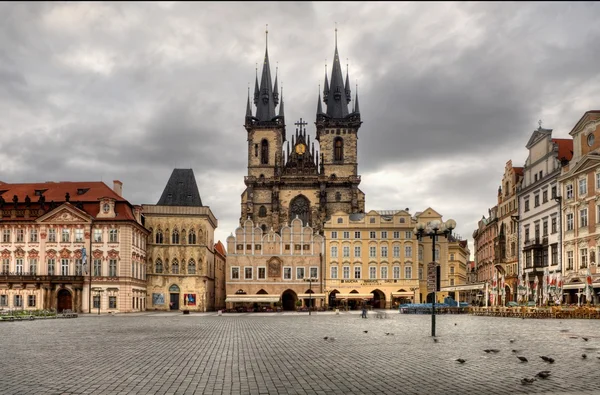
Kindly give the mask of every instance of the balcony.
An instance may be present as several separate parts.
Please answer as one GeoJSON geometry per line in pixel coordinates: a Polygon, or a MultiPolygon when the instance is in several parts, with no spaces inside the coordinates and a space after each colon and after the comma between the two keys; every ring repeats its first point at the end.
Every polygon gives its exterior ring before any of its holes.
{"type": "Polygon", "coordinates": [[[25,272],[21,273],[15,272],[0,272],[0,281],[17,282],[40,282],[81,283],[84,281],[84,276],[73,276],[51,275],[39,275],[25,272]]]}

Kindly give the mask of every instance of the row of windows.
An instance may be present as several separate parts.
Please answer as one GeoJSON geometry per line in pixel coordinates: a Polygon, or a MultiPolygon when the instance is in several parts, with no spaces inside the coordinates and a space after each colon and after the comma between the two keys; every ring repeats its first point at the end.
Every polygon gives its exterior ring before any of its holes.
{"type": "MultiPolygon", "coordinates": [[[[13,307],[23,307],[23,303],[24,299],[23,295],[18,295],[18,294],[13,296],[13,307]]],[[[27,307],[36,307],[36,295],[27,295],[27,307]]],[[[9,300],[8,295],[0,295],[0,307],[6,307],[8,306],[8,302],[9,300]]]]}
{"type": "MultiPolygon", "coordinates": [[[[412,246],[404,246],[404,258],[412,258],[413,254],[412,246]]],[[[369,258],[377,258],[377,246],[369,246],[369,258]]],[[[388,258],[388,246],[380,246],[380,258],[388,258]]],[[[338,258],[338,246],[330,246],[330,254],[331,258],[338,258]]],[[[346,258],[350,257],[350,246],[342,246],[342,257],[346,258]]],[[[400,258],[400,246],[393,246],[392,253],[393,251],[392,258],[400,258]]],[[[362,250],[361,246],[354,246],[354,257],[361,257],[362,250]]],[[[435,253],[435,260],[439,261],[440,254],[440,250],[436,248],[435,253]]],[[[423,250],[419,248],[419,260],[422,261],[423,259],[423,250]]]]}
{"type": "MultiPolygon", "coordinates": [[[[375,224],[376,222],[376,217],[370,217],[369,219],[369,223],[371,224],[375,224]]],[[[398,219],[398,223],[406,223],[406,218],[402,217],[399,217],[398,219]]],[[[337,219],[337,223],[340,224],[344,222],[343,217],[342,219],[341,217],[337,219]]],[[[384,216],[386,223],[389,223],[391,220],[391,218],[385,218],[384,216]]],[[[406,237],[409,238],[411,237],[406,237]]]]}
{"type": "MultiPolygon", "coordinates": [[[[157,259],[155,263],[155,273],[160,274],[169,272],[167,267],[163,263],[161,259],[157,259]]],[[[176,258],[171,262],[170,271],[171,274],[180,274],[180,267],[179,262],[176,258]]],[[[187,274],[196,274],[196,264],[194,259],[189,259],[187,266],[187,274]]],[[[181,264],[185,266],[185,263],[181,264]]]]}
{"type": "MultiPolygon", "coordinates": [[[[197,244],[197,239],[195,231],[192,230],[188,232],[187,241],[188,244],[197,244]]],[[[180,234],[178,230],[174,230],[171,234],[171,244],[180,244],[180,234]]],[[[164,239],[163,233],[161,230],[157,230],[155,237],[155,244],[165,244],[164,239]]]]}
{"type": "MultiPolygon", "coordinates": [[[[578,265],[579,267],[575,270],[588,268],[588,263],[595,263],[595,257],[596,253],[594,248],[590,248],[588,252],[588,248],[579,248],[579,260],[578,265]],[[587,255],[589,251],[589,256],[587,255]]],[[[574,251],[566,251],[566,270],[574,270],[574,251]]],[[[600,254],[600,247],[598,247],[598,254],[600,254]]]]}
{"type": "MultiPolygon", "coordinates": [[[[109,304],[108,308],[111,309],[116,309],[117,307],[117,297],[115,296],[109,296],[108,298],[109,304]]],[[[94,295],[93,298],[93,308],[98,309],[102,308],[101,307],[101,299],[99,295],[94,295]]]]}
{"type": "MultiPolygon", "coordinates": [[[[540,195],[541,194],[538,193],[534,194],[534,207],[536,207],[540,206],[540,195]]],[[[542,204],[548,202],[548,190],[543,190],[542,193],[542,204]]],[[[530,210],[529,197],[525,197],[524,202],[524,211],[526,212],[530,210]]],[[[557,188],[558,187],[554,186],[551,189],[551,197],[553,198],[557,196],[557,188]]]]}
{"type": "MultiPolygon", "coordinates": [[[[47,260],[47,275],[59,275],[66,276],[73,275],[80,276],[84,274],[85,270],[82,259],[75,259],[74,273],[71,270],[71,259],[63,258],[58,261],[59,266],[57,266],[57,261],[54,257],[47,260]]],[[[16,258],[15,263],[14,270],[11,269],[10,259],[2,258],[1,269],[2,273],[9,273],[13,272],[17,274],[26,274],[33,275],[38,274],[38,260],[34,258],[29,259],[27,263],[23,258],[16,258]]],[[[118,272],[117,259],[110,259],[108,262],[108,277],[116,277],[118,272]]],[[[94,259],[93,265],[94,271],[94,276],[102,276],[102,259],[94,259]]],[[[143,278],[144,272],[143,265],[139,264],[138,269],[134,268],[132,262],[132,273],[137,273],[136,277],[143,278]]]]}
{"type": "MultiPolygon", "coordinates": [[[[353,277],[351,277],[351,266],[342,266],[342,279],[362,279],[362,266],[354,266],[353,271],[353,277]]],[[[388,279],[388,266],[383,266],[379,268],[379,277],[377,277],[378,272],[376,266],[372,266],[368,268],[369,279],[388,279]]],[[[397,266],[392,267],[392,279],[400,279],[401,269],[398,265],[397,266]]],[[[412,266],[404,266],[404,279],[412,279],[412,266]]],[[[331,270],[331,279],[339,279],[338,266],[333,266],[329,269],[331,270]]],[[[419,267],[419,280],[421,280],[423,276],[423,269],[419,267]]]]}
{"type": "MultiPolygon", "coordinates": [[[[351,231],[342,231],[342,239],[350,239],[351,231]]],[[[404,231],[404,238],[411,240],[413,235],[412,231],[404,231]]],[[[369,231],[369,239],[377,239],[377,231],[369,231]]],[[[388,231],[380,231],[380,239],[388,239],[388,231]]],[[[400,239],[401,231],[392,231],[393,239],[400,239]]],[[[354,239],[361,239],[361,235],[362,235],[361,231],[353,231],[354,239]]],[[[338,239],[338,231],[331,231],[331,239],[338,239]]]]}
{"type": "MultiPolygon", "coordinates": [[[[305,267],[296,267],[296,280],[301,280],[311,278],[314,280],[318,280],[318,267],[309,267],[308,275],[305,267]]],[[[244,280],[254,280],[254,267],[244,267],[244,280]]],[[[256,271],[256,279],[261,280],[266,280],[266,267],[258,267],[256,271]]],[[[231,280],[239,280],[241,275],[240,271],[240,267],[231,267],[231,280]]],[[[292,267],[283,267],[283,280],[292,280],[292,267]]]]}
{"type": "MultiPolygon", "coordinates": [[[[77,242],[84,242],[84,229],[74,229],[73,233],[70,229],[64,228],[60,230],[60,241],[64,243],[68,243],[72,241],[77,242]]],[[[118,234],[117,229],[109,229],[108,236],[108,241],[111,243],[118,243],[118,234]]],[[[15,229],[15,242],[25,242],[25,229],[15,229]]],[[[29,242],[39,242],[39,234],[38,229],[29,229],[29,242]]],[[[50,228],[48,231],[48,242],[57,242],[57,228],[50,228]]],[[[11,229],[4,229],[2,233],[2,243],[11,243],[11,229]]],[[[94,229],[94,242],[102,242],[102,229],[94,229]]]]}

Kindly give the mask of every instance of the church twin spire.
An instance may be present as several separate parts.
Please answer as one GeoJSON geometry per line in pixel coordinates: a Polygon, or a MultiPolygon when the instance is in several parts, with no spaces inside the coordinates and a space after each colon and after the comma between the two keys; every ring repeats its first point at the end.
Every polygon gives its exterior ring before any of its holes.
{"type": "MultiPolygon", "coordinates": [[[[327,65],[325,68],[325,77],[323,93],[323,102],[328,106],[324,114],[321,106],[321,97],[319,92],[317,111],[317,116],[321,115],[325,115],[330,118],[337,119],[345,118],[349,115],[348,106],[351,100],[351,93],[348,68],[346,73],[345,84],[344,82],[337,44],[337,26],[335,32],[335,48],[333,65],[331,73],[331,83],[329,82],[327,72],[327,65]]],[[[353,112],[358,113],[357,104],[353,112]]],[[[358,101],[358,96],[356,93],[356,101],[358,101]]]]}
{"type": "MultiPolygon", "coordinates": [[[[278,117],[284,117],[283,102],[283,89],[281,92],[281,101],[280,98],[278,80],[278,69],[276,69],[275,83],[273,85],[271,75],[268,51],[268,30],[266,30],[266,45],[260,84],[258,78],[258,66],[256,70],[255,85],[254,89],[253,102],[256,108],[256,112],[253,117],[250,102],[250,93],[248,90],[248,99],[246,113],[246,118],[255,120],[261,122],[268,122],[273,121],[278,117]],[[279,104],[279,114],[276,113],[276,108],[279,104]]],[[[343,76],[337,44],[337,26],[335,32],[335,46],[334,59],[331,74],[331,83],[328,78],[327,71],[327,66],[325,66],[325,78],[323,90],[323,99],[319,91],[317,111],[317,116],[324,115],[333,119],[341,119],[346,118],[349,114],[348,105],[352,99],[350,85],[348,68],[347,67],[345,82],[343,76]],[[326,104],[326,111],[323,112],[321,100],[326,104]]],[[[358,94],[356,93],[354,106],[352,113],[359,114],[358,99],[358,94]]]]}
{"type": "MultiPolygon", "coordinates": [[[[254,118],[259,121],[272,121],[278,116],[283,117],[283,94],[281,94],[281,104],[279,110],[279,115],[277,115],[275,109],[280,102],[280,98],[278,84],[278,77],[276,72],[275,84],[272,83],[268,50],[268,30],[266,30],[266,46],[261,77],[260,86],[258,79],[258,66],[256,72],[254,94],[254,98],[253,102],[256,107],[256,113],[254,118]]],[[[248,91],[248,102],[246,116],[252,118],[252,110],[250,106],[250,96],[248,91]]]]}

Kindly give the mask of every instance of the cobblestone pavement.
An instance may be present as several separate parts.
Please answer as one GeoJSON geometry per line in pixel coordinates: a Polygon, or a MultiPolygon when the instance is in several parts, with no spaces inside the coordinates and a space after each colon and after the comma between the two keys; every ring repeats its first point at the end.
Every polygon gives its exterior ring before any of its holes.
{"type": "Polygon", "coordinates": [[[360,313],[293,313],[217,314],[146,313],[111,316],[83,316],[73,319],[0,323],[0,394],[425,394],[600,393],[600,320],[535,320],[457,315],[437,316],[437,344],[430,335],[431,319],[429,315],[404,315],[388,311],[389,319],[376,319],[372,311],[367,319],[360,319],[360,313]],[[528,385],[521,384],[521,378],[531,378],[541,370],[551,370],[551,376],[528,385]],[[527,357],[529,362],[520,362],[512,349],[520,350],[519,355],[527,357]],[[554,358],[556,363],[550,364],[540,359],[541,354],[554,358]],[[483,349],[499,349],[499,353],[485,353],[483,349]],[[456,358],[466,359],[463,365],[456,358]],[[336,340],[324,340],[325,335],[336,340]]]}

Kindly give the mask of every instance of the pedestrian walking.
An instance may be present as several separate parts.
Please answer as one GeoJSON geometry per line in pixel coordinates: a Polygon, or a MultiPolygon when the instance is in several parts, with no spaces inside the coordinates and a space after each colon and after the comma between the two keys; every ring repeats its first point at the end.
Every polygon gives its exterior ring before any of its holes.
{"type": "Polygon", "coordinates": [[[366,320],[367,316],[367,309],[365,304],[363,304],[362,309],[362,313],[361,318],[365,318],[366,320]]]}

